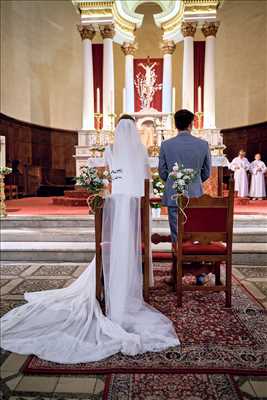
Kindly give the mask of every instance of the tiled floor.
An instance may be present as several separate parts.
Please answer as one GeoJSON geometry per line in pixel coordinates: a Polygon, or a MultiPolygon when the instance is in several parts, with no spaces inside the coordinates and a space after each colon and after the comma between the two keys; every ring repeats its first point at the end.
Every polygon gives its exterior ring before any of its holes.
{"type": "MultiPolygon", "coordinates": [[[[67,399],[102,399],[105,376],[72,376],[68,375],[54,376],[24,376],[20,373],[20,369],[27,357],[20,355],[3,352],[1,359],[1,372],[3,400],[16,400],[67,399]]],[[[23,295],[25,291],[64,287],[77,278],[85,268],[87,264],[48,264],[44,263],[22,264],[5,263],[1,268],[1,291],[2,295],[1,316],[12,308],[23,303],[23,295]]],[[[267,267],[234,266],[234,273],[244,286],[248,288],[259,301],[267,307],[267,267]]],[[[263,377],[248,377],[236,376],[235,380],[245,400],[262,399],[267,399],[267,379],[263,377]]]]}

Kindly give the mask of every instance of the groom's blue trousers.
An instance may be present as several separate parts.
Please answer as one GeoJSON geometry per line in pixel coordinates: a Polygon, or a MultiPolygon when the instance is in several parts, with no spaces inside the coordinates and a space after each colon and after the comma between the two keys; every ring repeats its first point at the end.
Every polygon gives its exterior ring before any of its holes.
{"type": "Polygon", "coordinates": [[[176,243],[177,239],[177,207],[173,206],[169,206],[168,209],[168,215],[169,223],[171,234],[172,242],[175,243],[176,243]]]}

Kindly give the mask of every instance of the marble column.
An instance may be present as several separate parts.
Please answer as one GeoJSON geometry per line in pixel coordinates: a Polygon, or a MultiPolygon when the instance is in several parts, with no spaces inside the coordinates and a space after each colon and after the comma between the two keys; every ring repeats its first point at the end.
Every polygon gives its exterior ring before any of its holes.
{"type": "Polygon", "coordinates": [[[111,130],[111,119],[109,115],[114,113],[115,108],[114,105],[115,98],[114,93],[115,88],[114,85],[114,66],[113,43],[113,39],[115,32],[114,25],[105,25],[100,27],[100,32],[103,39],[103,94],[103,130],[111,130]]]}
{"type": "Polygon", "coordinates": [[[205,52],[205,60],[204,83],[204,129],[215,129],[215,50],[216,34],[219,27],[219,22],[205,22],[202,27],[202,31],[206,39],[205,52]]]}
{"type": "Polygon", "coordinates": [[[92,47],[92,40],[95,35],[95,31],[92,25],[77,25],[78,29],[80,33],[83,43],[83,97],[82,120],[82,130],[94,130],[94,97],[93,74],[93,70],[92,47]]]}
{"type": "Polygon", "coordinates": [[[128,43],[124,42],[121,48],[125,56],[125,90],[126,94],[125,105],[125,112],[128,113],[132,113],[135,111],[134,96],[134,66],[133,62],[134,58],[134,54],[137,48],[136,44],[132,43],[128,43]]]}
{"type": "Polygon", "coordinates": [[[182,93],[182,107],[191,111],[194,112],[194,36],[196,31],[197,23],[183,22],[181,28],[182,33],[184,37],[184,42],[183,65],[182,93]]]}
{"type": "Polygon", "coordinates": [[[161,48],[163,52],[163,76],[162,99],[162,112],[171,114],[172,110],[172,54],[174,53],[176,46],[174,42],[172,41],[164,41],[161,46],[161,48]]]}

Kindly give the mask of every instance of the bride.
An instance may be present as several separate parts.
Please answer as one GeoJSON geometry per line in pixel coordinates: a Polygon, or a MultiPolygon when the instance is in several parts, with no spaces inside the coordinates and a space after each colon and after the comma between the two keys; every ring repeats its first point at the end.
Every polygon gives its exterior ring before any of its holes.
{"type": "Polygon", "coordinates": [[[30,293],[24,295],[27,303],[10,311],[1,318],[2,347],[7,350],[22,354],[34,354],[43,359],[60,363],[74,363],[98,361],[119,352],[131,356],[148,351],[160,351],[172,346],[178,346],[179,342],[171,321],[158,311],[144,302],[142,294],[142,266],[140,222],[140,199],[144,192],[144,180],[148,173],[148,157],[133,120],[126,116],[120,120],[115,132],[114,146],[106,150],[106,159],[110,170],[121,170],[121,178],[114,180],[112,187],[112,195],[106,198],[103,212],[102,243],[103,266],[105,287],[106,317],[102,312],[95,295],[96,280],[94,259],[78,279],[67,288],[30,293]]]}

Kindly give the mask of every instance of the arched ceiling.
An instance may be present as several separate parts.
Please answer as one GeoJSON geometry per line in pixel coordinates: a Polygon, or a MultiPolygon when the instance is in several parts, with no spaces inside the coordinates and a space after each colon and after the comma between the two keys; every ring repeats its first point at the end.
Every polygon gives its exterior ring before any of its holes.
{"type": "Polygon", "coordinates": [[[93,24],[97,30],[99,26],[112,23],[115,27],[115,33],[114,41],[118,43],[129,42],[134,42],[135,38],[135,30],[141,27],[143,22],[143,15],[135,12],[136,8],[141,4],[148,3],[154,3],[160,6],[162,12],[153,15],[155,23],[163,32],[162,36],[163,40],[173,40],[177,43],[183,39],[180,28],[182,20],[195,21],[216,20],[216,9],[222,4],[223,0],[130,0],[100,0],[96,1],[90,0],[72,0],[73,5],[80,14],[82,24],[93,24]]]}

